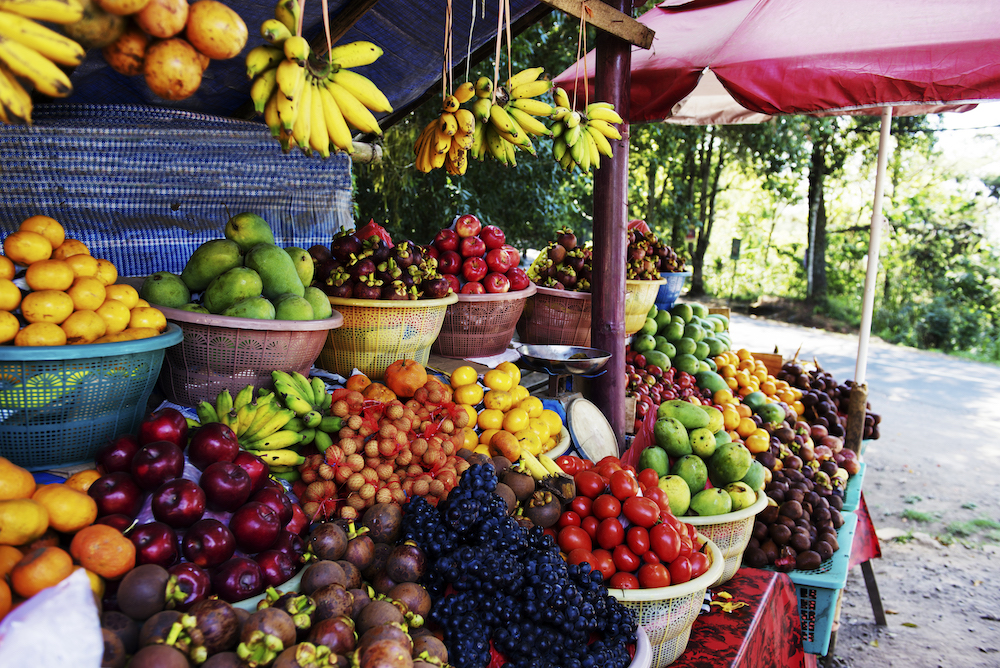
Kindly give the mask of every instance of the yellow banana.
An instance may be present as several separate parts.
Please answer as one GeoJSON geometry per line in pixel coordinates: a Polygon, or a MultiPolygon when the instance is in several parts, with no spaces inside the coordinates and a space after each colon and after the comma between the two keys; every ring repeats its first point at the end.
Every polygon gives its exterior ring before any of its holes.
{"type": "Polygon", "coordinates": [[[609,141],[605,135],[595,128],[591,127],[589,123],[585,126],[585,130],[594,140],[598,150],[601,154],[609,158],[613,157],[613,151],[609,141]]]}
{"type": "Polygon", "coordinates": [[[560,106],[553,107],[551,116],[552,120],[565,122],[565,119],[572,113],[570,109],[566,107],[560,105],[560,106]]]}
{"type": "Polygon", "coordinates": [[[263,113],[265,122],[273,138],[278,138],[281,133],[282,127],[278,111],[278,98],[280,95],[280,91],[275,91],[270,97],[267,102],[263,113]]]}
{"type": "Polygon", "coordinates": [[[327,433],[317,429],[313,440],[313,444],[320,453],[324,453],[333,443],[332,437],[327,433]]]}
{"type": "Polygon", "coordinates": [[[536,456],[539,461],[551,475],[559,475],[565,473],[557,463],[550,457],[543,453],[536,456]]]}
{"type": "Polygon", "coordinates": [[[510,142],[505,142],[504,145],[507,157],[507,164],[512,167],[516,166],[516,149],[514,144],[510,142]]]}
{"type": "Polygon", "coordinates": [[[280,61],[284,59],[284,54],[281,48],[268,44],[264,44],[251,49],[246,56],[245,60],[247,75],[248,79],[252,80],[262,73],[277,66],[280,61]]]}
{"type": "Polygon", "coordinates": [[[452,113],[458,109],[460,104],[457,98],[453,95],[446,95],[443,101],[442,107],[442,111],[449,113],[452,113]]]}
{"type": "Polygon", "coordinates": [[[443,167],[448,155],[448,150],[442,151],[435,150],[435,148],[432,144],[429,150],[432,169],[439,169],[443,167]]]}
{"type": "Polygon", "coordinates": [[[245,440],[248,442],[260,441],[285,428],[288,423],[295,415],[292,410],[285,408],[281,408],[262,424],[252,436],[247,436],[245,440]]]}
{"type": "Polygon", "coordinates": [[[16,119],[31,124],[32,103],[28,93],[7,68],[0,63],[0,107],[5,107],[8,118],[7,123],[16,119]]]}
{"type": "Polygon", "coordinates": [[[552,90],[553,98],[557,107],[571,108],[572,106],[567,92],[562,87],[554,87],[552,90]]]}
{"type": "Polygon", "coordinates": [[[324,116],[325,125],[333,145],[339,149],[348,153],[353,153],[353,142],[351,132],[335,100],[325,86],[320,85],[316,92],[320,93],[324,116]]]}
{"type": "Polygon", "coordinates": [[[492,80],[485,76],[481,76],[477,81],[475,85],[475,95],[479,98],[489,98],[492,96],[493,88],[493,84],[492,80]]]}
{"type": "Polygon", "coordinates": [[[295,62],[301,66],[304,66],[309,57],[311,50],[308,41],[303,37],[299,35],[294,35],[283,41],[282,48],[286,58],[295,62]]]}
{"type": "Polygon", "coordinates": [[[366,77],[350,70],[342,69],[331,76],[332,80],[344,88],[362,103],[366,107],[374,113],[385,113],[393,111],[391,104],[379,88],[370,80],[366,77]]]}
{"type": "Polygon", "coordinates": [[[330,52],[330,57],[335,64],[342,68],[352,68],[372,64],[383,54],[382,48],[369,41],[357,41],[347,44],[334,47],[330,52]]]}
{"type": "Polygon", "coordinates": [[[81,63],[86,52],[78,43],[68,37],[43,26],[31,19],[14,14],[5,13],[0,21],[0,36],[9,38],[35,50],[51,61],[68,66],[75,66],[81,63]]]}
{"type": "Polygon", "coordinates": [[[289,28],[281,21],[277,19],[267,19],[261,25],[261,36],[268,42],[273,45],[281,47],[287,39],[293,36],[289,28]]]}
{"type": "Polygon", "coordinates": [[[508,163],[506,148],[504,145],[507,143],[500,135],[494,126],[491,125],[487,127],[485,140],[489,152],[495,159],[504,164],[508,163]]]}
{"type": "Polygon", "coordinates": [[[272,402],[264,406],[257,406],[254,412],[254,416],[245,429],[240,440],[249,440],[255,438],[258,431],[274,417],[282,408],[276,402],[272,402]]]}
{"type": "Polygon", "coordinates": [[[291,466],[299,466],[305,462],[305,458],[301,455],[293,450],[284,449],[282,450],[262,451],[257,453],[268,465],[291,466]]]}
{"type": "Polygon", "coordinates": [[[471,147],[472,157],[480,161],[484,159],[486,154],[486,132],[488,125],[481,123],[477,123],[472,136],[473,138],[471,147]]]}
{"type": "Polygon", "coordinates": [[[453,113],[458,126],[458,133],[472,134],[475,128],[475,115],[468,109],[462,108],[453,113]]]}
{"type": "Polygon", "coordinates": [[[199,421],[203,424],[211,422],[219,422],[218,415],[216,411],[215,406],[208,402],[203,400],[196,406],[196,411],[199,421]]]}
{"type": "Polygon", "coordinates": [[[284,59],[278,65],[276,69],[276,80],[279,90],[288,98],[294,100],[297,92],[306,74],[306,69],[290,59],[284,59]]]}
{"type": "Polygon", "coordinates": [[[68,76],[50,60],[38,52],[20,43],[5,37],[0,37],[0,59],[10,70],[14,74],[29,80],[40,93],[53,97],[64,97],[70,94],[72,87],[68,76]]]}
{"type": "Polygon", "coordinates": [[[325,83],[348,123],[362,132],[381,135],[382,131],[373,115],[362,103],[339,84],[329,80],[325,83]]]}
{"type": "Polygon", "coordinates": [[[436,127],[434,138],[434,151],[437,153],[447,153],[451,147],[452,137],[440,131],[440,129],[436,127]]]}
{"type": "Polygon", "coordinates": [[[622,118],[613,108],[597,107],[590,105],[586,112],[586,116],[592,120],[600,120],[615,124],[620,124],[624,122],[622,118]]]}
{"type": "Polygon", "coordinates": [[[548,475],[548,471],[539,461],[535,456],[525,449],[521,450],[520,460],[527,472],[536,480],[540,480],[548,475]]]}
{"type": "Polygon", "coordinates": [[[582,117],[580,113],[576,111],[570,111],[563,120],[567,127],[568,128],[573,128],[579,126],[582,120],[582,117]]]}
{"type": "Polygon", "coordinates": [[[227,389],[223,389],[217,396],[215,401],[216,413],[220,418],[229,413],[233,407],[233,400],[230,391],[227,389]]]}
{"type": "Polygon", "coordinates": [[[444,112],[439,116],[437,130],[439,135],[444,135],[450,138],[454,136],[458,130],[458,123],[456,117],[453,113],[444,112]]]}
{"type": "Polygon", "coordinates": [[[614,110],[614,106],[612,103],[603,101],[596,101],[587,105],[588,112],[592,109],[601,108],[610,109],[614,110]]]}
{"type": "Polygon", "coordinates": [[[28,18],[42,20],[54,23],[63,24],[75,23],[83,18],[83,6],[75,0],[0,0],[0,12],[5,12],[28,18]]]}
{"type": "Polygon", "coordinates": [[[237,411],[245,405],[250,404],[253,400],[255,389],[253,385],[247,385],[238,392],[234,398],[234,402],[233,406],[237,411]]]}
{"type": "Polygon", "coordinates": [[[550,117],[553,112],[553,107],[546,102],[532,98],[517,98],[510,101],[507,106],[508,110],[514,108],[533,116],[550,117]]]}
{"type": "Polygon", "coordinates": [[[589,131],[584,131],[581,142],[585,146],[584,159],[581,166],[586,172],[592,165],[595,169],[600,167],[600,156],[594,139],[592,135],[589,131]]]}
{"type": "Polygon", "coordinates": [[[454,155],[454,158],[450,151],[445,163],[445,170],[451,175],[463,175],[467,168],[468,163],[466,150],[459,150],[454,155]]]}
{"type": "Polygon", "coordinates": [[[572,147],[578,143],[582,133],[582,126],[578,125],[577,126],[568,128],[567,129],[564,134],[565,141],[568,147],[572,147]]]}
{"type": "Polygon", "coordinates": [[[236,410],[236,415],[235,422],[233,426],[233,430],[238,437],[245,432],[247,427],[253,418],[255,410],[250,404],[245,404],[236,410]]]}
{"type": "Polygon", "coordinates": [[[452,140],[452,144],[459,149],[464,150],[469,150],[472,148],[474,141],[474,133],[461,133],[456,133],[452,140]]]}
{"type": "Polygon", "coordinates": [[[553,157],[558,163],[566,153],[568,148],[563,138],[559,137],[554,140],[552,145],[553,157]]]}
{"type": "Polygon", "coordinates": [[[491,109],[493,105],[488,97],[486,98],[477,98],[475,102],[471,105],[471,110],[475,118],[481,123],[485,123],[489,122],[490,118],[491,109]]]}
{"type": "Polygon", "coordinates": [[[282,131],[286,132],[290,132],[295,122],[299,109],[299,100],[289,98],[279,90],[276,94],[277,103],[276,105],[282,131]]]}
{"type": "Polygon", "coordinates": [[[544,70],[544,67],[526,68],[510,77],[507,82],[506,87],[509,92],[521,85],[536,81],[544,70]]]}
{"type": "Polygon", "coordinates": [[[328,393],[327,392],[326,386],[323,380],[317,376],[313,376],[309,380],[313,393],[313,404],[318,407],[322,404],[323,400],[328,393]]]}
{"type": "Polygon", "coordinates": [[[314,82],[310,86],[310,103],[311,107],[310,118],[309,146],[323,158],[330,157],[330,137],[326,127],[324,112],[318,84],[314,82]]]}
{"type": "Polygon", "coordinates": [[[467,102],[475,96],[476,89],[474,83],[466,81],[455,88],[453,94],[460,104],[467,102]]]}
{"type": "Polygon", "coordinates": [[[545,80],[537,80],[522,84],[508,91],[512,99],[523,98],[530,98],[535,97],[549,91],[552,87],[551,81],[545,80]]]}
{"type": "Polygon", "coordinates": [[[414,146],[415,162],[416,168],[423,173],[428,173],[432,168],[428,147],[433,140],[436,132],[437,119],[434,119],[422,130],[414,146]]]}
{"type": "Polygon", "coordinates": [[[510,133],[499,132],[500,135],[508,142],[533,154],[535,153],[534,147],[528,133],[522,129],[514,118],[510,117],[511,122],[514,132],[510,133]]]}
{"type": "Polygon", "coordinates": [[[582,133],[575,143],[569,145],[570,153],[574,162],[582,167],[583,166],[584,154],[587,150],[586,142],[583,138],[582,133]]]}
{"type": "Polygon", "coordinates": [[[292,129],[292,135],[295,141],[296,145],[308,155],[311,149],[309,144],[311,127],[312,107],[312,93],[315,87],[307,82],[303,88],[299,111],[292,129]]]}
{"type": "Polygon", "coordinates": [[[537,136],[547,136],[552,133],[545,125],[529,114],[516,108],[507,108],[507,113],[525,132],[537,136]]]}
{"type": "Polygon", "coordinates": [[[571,152],[567,150],[563,157],[559,162],[561,167],[566,171],[569,172],[576,168],[576,162],[572,158],[571,152]]]}
{"type": "Polygon", "coordinates": [[[597,119],[589,119],[588,125],[598,131],[609,139],[621,140],[622,136],[618,129],[609,123],[605,121],[597,119]]]}
{"type": "Polygon", "coordinates": [[[297,33],[300,14],[300,6],[298,0],[280,0],[275,6],[274,12],[275,18],[282,22],[289,30],[293,34],[297,33]]]}
{"type": "Polygon", "coordinates": [[[274,451],[287,449],[300,443],[301,439],[301,432],[286,430],[279,430],[270,435],[247,442],[243,445],[247,450],[262,451],[274,451]]]}
{"type": "Polygon", "coordinates": [[[493,104],[490,108],[490,123],[496,128],[498,132],[504,132],[517,137],[517,131],[509,116],[503,108],[497,104],[493,104]]]}
{"type": "Polygon", "coordinates": [[[293,371],[288,375],[290,375],[298,387],[299,389],[299,395],[309,403],[314,404],[316,403],[312,385],[307,377],[297,371],[293,371]]]}
{"type": "Polygon", "coordinates": [[[257,113],[263,113],[266,106],[277,88],[277,68],[272,68],[265,71],[256,78],[251,85],[250,96],[257,113]]]}

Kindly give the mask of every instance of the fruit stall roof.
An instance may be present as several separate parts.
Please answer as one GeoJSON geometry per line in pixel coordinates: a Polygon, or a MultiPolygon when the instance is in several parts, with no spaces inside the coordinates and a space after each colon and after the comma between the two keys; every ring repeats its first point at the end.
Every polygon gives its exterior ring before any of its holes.
{"type": "MultiPolygon", "coordinates": [[[[368,40],[382,47],[385,54],[371,65],[356,69],[369,78],[387,95],[395,111],[388,125],[420,101],[440,79],[442,72],[446,3],[442,0],[330,0],[329,5],[332,22],[339,16],[371,5],[337,43],[368,40]]],[[[72,75],[73,93],[65,102],[80,104],[137,104],[178,109],[226,117],[249,117],[253,109],[248,107],[250,83],[245,74],[244,56],[249,49],[265,43],[258,30],[263,21],[273,17],[274,0],[226,0],[228,4],[239,13],[248,26],[250,37],[244,51],[237,57],[222,61],[212,61],[204,74],[201,86],[192,97],[171,103],[152,94],[142,76],[127,77],[111,70],[98,49],[91,49],[72,75]]],[[[452,4],[453,48],[456,78],[463,75],[471,28],[473,62],[492,51],[497,28],[497,3],[469,0],[452,4]]],[[[549,8],[532,0],[510,0],[510,15],[515,33],[548,12],[549,8]]],[[[310,0],[305,7],[304,36],[312,42],[324,34],[320,0],[310,0]]]]}

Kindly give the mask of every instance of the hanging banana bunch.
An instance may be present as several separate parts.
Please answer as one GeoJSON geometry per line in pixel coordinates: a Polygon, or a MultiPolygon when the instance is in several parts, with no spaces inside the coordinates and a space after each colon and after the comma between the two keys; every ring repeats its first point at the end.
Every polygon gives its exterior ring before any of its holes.
{"type": "Polygon", "coordinates": [[[367,78],[351,69],[374,63],[384,51],[372,42],[360,41],[334,47],[324,60],[313,53],[307,41],[299,34],[301,23],[300,6],[297,0],[280,0],[275,7],[275,18],[264,21],[260,33],[268,43],[252,49],[246,57],[247,75],[252,80],[251,95],[255,110],[263,115],[270,131],[287,153],[295,145],[308,156],[315,152],[325,158],[333,151],[353,152],[352,127],[364,133],[381,135],[382,131],[373,113],[391,112],[392,108],[385,95],[367,78]]]}
{"type": "Polygon", "coordinates": [[[38,23],[35,19],[61,24],[74,23],[82,18],[84,8],[75,0],[0,0],[0,123],[31,123],[32,104],[26,83],[42,94],[52,97],[66,97],[73,91],[69,78],[59,65],[74,67],[81,63],[86,52],[77,42],[38,23]]]}
{"type": "Polygon", "coordinates": [[[476,101],[472,105],[473,114],[483,127],[481,140],[473,144],[473,157],[481,161],[488,155],[508,166],[516,166],[515,149],[520,149],[535,155],[535,150],[531,136],[546,136],[552,133],[537,117],[549,117],[552,113],[552,106],[534,98],[549,91],[552,86],[550,81],[539,78],[545,68],[537,67],[525,69],[511,76],[507,83],[494,91],[492,81],[487,77],[480,77],[475,86],[476,101]]]}
{"type": "Polygon", "coordinates": [[[451,175],[461,175],[465,173],[468,165],[468,150],[472,148],[477,126],[473,113],[459,105],[472,99],[475,93],[473,83],[465,82],[457,87],[453,93],[444,98],[441,113],[425,127],[419,136],[414,148],[415,166],[419,171],[427,173],[434,169],[443,167],[451,175]]]}
{"type": "Polygon", "coordinates": [[[613,156],[610,139],[619,140],[623,137],[615,126],[624,121],[609,102],[596,102],[589,104],[583,114],[574,110],[565,89],[557,87],[552,90],[556,106],[552,113],[553,156],[566,171],[571,171],[578,167],[587,172],[592,166],[596,169],[600,167],[601,156],[609,158],[613,156]]]}

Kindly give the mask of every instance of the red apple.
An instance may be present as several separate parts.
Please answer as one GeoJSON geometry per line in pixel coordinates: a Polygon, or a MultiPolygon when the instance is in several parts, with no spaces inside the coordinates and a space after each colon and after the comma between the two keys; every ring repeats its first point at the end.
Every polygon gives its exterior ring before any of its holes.
{"type": "Polygon", "coordinates": [[[451,288],[456,294],[460,292],[461,284],[457,274],[446,273],[441,275],[447,282],[451,288]]]}
{"type": "Polygon", "coordinates": [[[420,247],[424,257],[427,258],[432,258],[437,260],[440,254],[440,250],[432,244],[427,244],[420,247]]]}
{"type": "Polygon", "coordinates": [[[299,570],[299,565],[291,556],[278,550],[270,549],[256,555],[254,559],[260,567],[264,578],[265,587],[277,587],[290,579],[299,570]]]}
{"type": "Polygon", "coordinates": [[[447,251],[457,251],[459,240],[459,236],[457,232],[451,229],[443,229],[436,234],[432,244],[441,254],[447,251]]]}
{"type": "Polygon", "coordinates": [[[180,478],[163,483],[154,493],[151,504],[153,515],[156,519],[174,528],[187,528],[199,520],[205,512],[206,500],[204,491],[195,483],[186,479],[180,478]]]}
{"type": "Polygon", "coordinates": [[[243,557],[233,557],[216,568],[211,577],[212,592],[222,599],[231,603],[241,601],[261,594],[264,590],[264,583],[262,571],[257,563],[251,559],[243,557]]]}
{"type": "Polygon", "coordinates": [[[486,258],[486,262],[489,267],[490,271],[501,273],[506,273],[513,265],[511,256],[507,251],[501,248],[495,248],[488,251],[486,258]]]}
{"type": "Polygon", "coordinates": [[[190,608],[193,604],[208,597],[211,592],[211,580],[207,571],[193,563],[183,562],[170,567],[168,571],[171,577],[168,583],[168,596],[173,608],[183,612],[190,608]],[[175,584],[171,585],[174,580],[175,584]]]}
{"type": "Polygon", "coordinates": [[[268,549],[274,544],[281,530],[282,524],[279,520],[277,512],[269,506],[258,501],[251,501],[239,508],[232,516],[229,523],[229,527],[235,538],[237,547],[248,554],[255,554],[268,549]]]}
{"type": "Polygon", "coordinates": [[[524,270],[519,267],[515,266],[507,271],[506,275],[510,283],[510,290],[517,291],[527,289],[530,285],[530,280],[524,270]]]}
{"type": "Polygon", "coordinates": [[[140,424],[138,441],[141,446],[156,441],[168,441],[183,449],[186,443],[188,428],[185,416],[177,410],[167,407],[153,413],[140,424]]]}
{"type": "Polygon", "coordinates": [[[251,494],[262,489],[266,481],[269,480],[269,467],[260,457],[242,449],[237,455],[233,462],[242,468],[249,474],[251,481],[251,494]]]}
{"type": "Polygon", "coordinates": [[[487,248],[491,250],[501,248],[506,242],[505,234],[498,226],[492,225],[487,225],[482,228],[479,235],[483,240],[487,248]]]}
{"type": "Polygon", "coordinates": [[[292,502],[292,519],[284,526],[284,531],[290,532],[294,534],[300,534],[309,526],[309,520],[302,508],[298,503],[292,502]]]}
{"type": "Polygon", "coordinates": [[[512,267],[517,267],[520,263],[521,257],[521,253],[518,249],[511,245],[505,243],[502,247],[511,255],[512,261],[512,267]]]}
{"type": "Polygon", "coordinates": [[[203,471],[211,464],[217,462],[232,462],[240,450],[238,439],[232,429],[223,423],[208,423],[198,428],[190,440],[188,448],[188,459],[195,466],[203,471]]]}
{"type": "Polygon", "coordinates": [[[128,537],[136,547],[136,565],[151,563],[167,568],[179,561],[179,552],[177,535],[173,528],[161,522],[155,521],[138,526],[129,533],[128,537]]]}
{"type": "Polygon", "coordinates": [[[475,281],[466,283],[461,289],[460,292],[462,294],[483,294],[486,292],[482,282],[475,281]]]}
{"type": "Polygon", "coordinates": [[[459,274],[462,264],[462,258],[458,253],[453,250],[442,251],[438,259],[438,271],[443,274],[459,274]]]}
{"type": "Polygon", "coordinates": [[[132,460],[140,448],[137,437],[131,434],[123,434],[100,449],[95,455],[95,462],[98,470],[103,474],[121,471],[130,472],[132,460]]]}
{"type": "Polygon", "coordinates": [[[464,261],[462,267],[462,275],[465,280],[469,282],[477,282],[482,280],[488,272],[489,268],[485,260],[481,257],[467,257],[464,261]]]}
{"type": "Polygon", "coordinates": [[[295,562],[301,563],[306,553],[307,547],[305,542],[301,536],[286,529],[280,532],[277,539],[270,549],[276,550],[287,554],[292,557],[295,562]]]}
{"type": "Polygon", "coordinates": [[[184,454],[180,447],[169,441],[161,440],[145,444],[134,457],[132,463],[132,474],[140,487],[147,491],[155,490],[165,482],[178,478],[182,475],[184,468],[184,454]]]}
{"type": "Polygon", "coordinates": [[[478,218],[471,214],[464,214],[457,217],[454,221],[453,227],[458,236],[464,238],[474,236],[479,234],[482,228],[482,224],[478,218]]]}
{"type": "Polygon", "coordinates": [[[122,472],[113,472],[105,475],[95,481],[88,489],[88,495],[95,499],[98,509],[98,517],[116,514],[122,514],[134,519],[142,507],[143,492],[130,473],[122,472]]]}
{"type": "Polygon", "coordinates": [[[182,550],[185,559],[203,568],[209,568],[219,565],[232,557],[236,548],[235,538],[229,528],[217,519],[205,518],[196,522],[186,531],[182,543],[182,550]]]}
{"type": "Polygon", "coordinates": [[[459,251],[462,257],[466,258],[471,257],[477,257],[482,258],[486,253],[486,245],[479,236],[469,236],[462,239],[459,247],[459,251]]]}
{"type": "Polygon", "coordinates": [[[267,487],[255,493],[250,499],[250,501],[263,503],[273,509],[278,515],[278,520],[282,527],[292,520],[294,512],[292,502],[281,486],[267,487]]]}
{"type": "Polygon", "coordinates": [[[510,282],[504,274],[494,272],[487,275],[484,282],[487,293],[504,293],[509,291],[510,287],[510,282]]]}
{"type": "Polygon", "coordinates": [[[245,470],[234,462],[224,461],[218,461],[205,468],[199,480],[199,485],[205,492],[207,507],[214,510],[233,512],[246,502],[251,493],[252,483],[250,476],[245,470]]]}

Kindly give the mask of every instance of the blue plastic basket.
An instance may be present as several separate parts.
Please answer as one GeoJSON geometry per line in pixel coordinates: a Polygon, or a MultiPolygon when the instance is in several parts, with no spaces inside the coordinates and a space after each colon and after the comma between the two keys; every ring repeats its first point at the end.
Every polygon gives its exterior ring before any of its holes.
{"type": "Polygon", "coordinates": [[[850,477],[846,487],[842,512],[852,512],[858,508],[865,474],[867,466],[865,463],[861,463],[859,471],[856,475],[850,477]]]}
{"type": "Polygon", "coordinates": [[[671,308],[679,297],[682,291],[687,278],[691,273],[689,270],[684,272],[669,272],[660,274],[661,278],[665,279],[666,283],[660,286],[658,293],[655,300],[655,304],[658,309],[666,310],[671,308]]]}
{"type": "Polygon", "coordinates": [[[120,434],[135,433],[145,414],[149,397],[156,383],[166,349],[182,341],[181,328],[171,323],[165,333],[159,336],[127,342],[45,347],[0,347],[0,455],[27,469],[36,470],[65,466],[91,461],[99,448],[120,434]]]}

